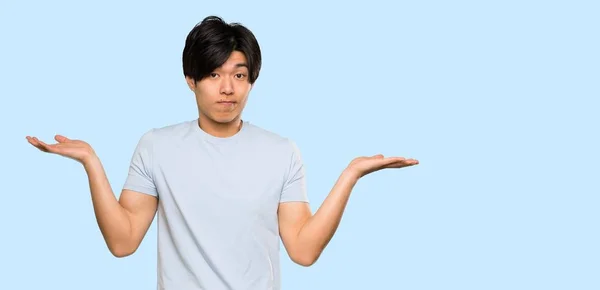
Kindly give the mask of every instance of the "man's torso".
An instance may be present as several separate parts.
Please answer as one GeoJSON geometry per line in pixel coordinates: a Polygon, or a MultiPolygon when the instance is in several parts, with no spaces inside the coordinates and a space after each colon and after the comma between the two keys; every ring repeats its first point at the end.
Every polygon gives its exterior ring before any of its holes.
{"type": "MultiPolygon", "coordinates": [[[[277,210],[290,170],[294,146],[289,140],[245,122],[241,131],[231,138],[220,138],[211,136],[200,130],[195,120],[150,131],[146,137],[151,146],[146,166],[159,198],[158,219],[158,289],[279,289],[279,243],[277,210]]],[[[304,200],[305,196],[297,193],[295,199],[304,200]]]]}

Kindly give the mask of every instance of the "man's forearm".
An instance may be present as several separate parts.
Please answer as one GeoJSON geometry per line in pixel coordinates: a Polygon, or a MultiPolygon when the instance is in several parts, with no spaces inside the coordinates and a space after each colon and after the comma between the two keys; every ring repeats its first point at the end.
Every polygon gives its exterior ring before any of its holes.
{"type": "Polygon", "coordinates": [[[84,167],[87,173],[93,206],[97,222],[101,232],[111,253],[118,256],[122,256],[127,252],[130,247],[131,227],[130,219],[125,209],[120,205],[113,192],[100,160],[95,156],[84,163],[84,167]]]}
{"type": "Polygon", "coordinates": [[[316,260],[333,236],[337,229],[350,196],[351,192],[359,178],[350,171],[346,170],[341,174],[336,183],[323,203],[313,216],[311,216],[300,230],[298,237],[298,243],[303,249],[304,253],[311,256],[311,260],[316,260]]]}

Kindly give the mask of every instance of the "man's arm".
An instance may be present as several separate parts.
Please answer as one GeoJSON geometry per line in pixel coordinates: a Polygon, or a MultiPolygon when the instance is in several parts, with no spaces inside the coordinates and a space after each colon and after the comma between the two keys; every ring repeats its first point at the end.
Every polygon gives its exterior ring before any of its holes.
{"type": "Polygon", "coordinates": [[[418,164],[417,160],[398,157],[383,158],[382,154],[370,157],[362,157],[354,159],[342,173],[319,209],[312,215],[309,205],[304,202],[285,202],[280,204],[278,214],[281,239],[290,257],[295,263],[305,266],[309,266],[315,263],[337,230],[351,193],[358,180],[368,174],[386,168],[399,168],[418,164]]]}
{"type": "Polygon", "coordinates": [[[117,257],[125,257],[131,255],[136,251],[144,237],[152,222],[157,209],[158,199],[154,196],[125,189],[121,193],[119,200],[115,197],[100,161],[98,158],[92,158],[84,164],[88,177],[94,211],[98,225],[110,252],[117,257]]]}
{"type": "Polygon", "coordinates": [[[117,257],[124,257],[132,254],[139,246],[152,221],[156,211],[158,202],[155,196],[136,192],[131,190],[122,190],[119,202],[115,197],[100,160],[90,145],[80,140],[72,140],[58,134],[55,138],[58,143],[54,144],[47,144],[35,137],[27,137],[28,142],[43,152],[52,153],[75,160],[82,164],[87,174],[94,211],[100,230],[111,253],[117,257]]]}
{"type": "Polygon", "coordinates": [[[303,266],[309,266],[315,263],[333,236],[337,229],[340,222],[351,192],[358,179],[353,175],[346,171],[343,172],[339,178],[320,208],[312,215],[309,204],[305,202],[286,202],[280,204],[278,213],[279,217],[280,233],[283,243],[291,259],[296,263],[303,266]]]}

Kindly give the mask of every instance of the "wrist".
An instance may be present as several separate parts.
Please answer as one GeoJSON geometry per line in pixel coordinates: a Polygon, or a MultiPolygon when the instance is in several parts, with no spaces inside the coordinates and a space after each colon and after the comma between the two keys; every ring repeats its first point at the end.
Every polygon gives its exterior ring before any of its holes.
{"type": "Polygon", "coordinates": [[[354,183],[358,182],[362,175],[357,171],[354,169],[350,167],[348,167],[343,171],[341,175],[341,179],[344,180],[354,183]]]}
{"type": "Polygon", "coordinates": [[[81,160],[82,165],[87,169],[89,169],[97,166],[100,165],[100,161],[97,155],[92,153],[93,154],[90,154],[86,157],[81,160]]]}

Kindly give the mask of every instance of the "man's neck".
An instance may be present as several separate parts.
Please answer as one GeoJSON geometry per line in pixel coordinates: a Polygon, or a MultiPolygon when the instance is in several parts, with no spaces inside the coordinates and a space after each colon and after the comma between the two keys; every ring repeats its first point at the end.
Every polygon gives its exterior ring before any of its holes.
{"type": "Polygon", "coordinates": [[[241,119],[237,118],[231,122],[227,123],[217,123],[207,118],[200,117],[198,120],[198,126],[205,132],[210,135],[221,138],[225,138],[230,137],[234,135],[239,132],[243,124],[241,119]]]}

